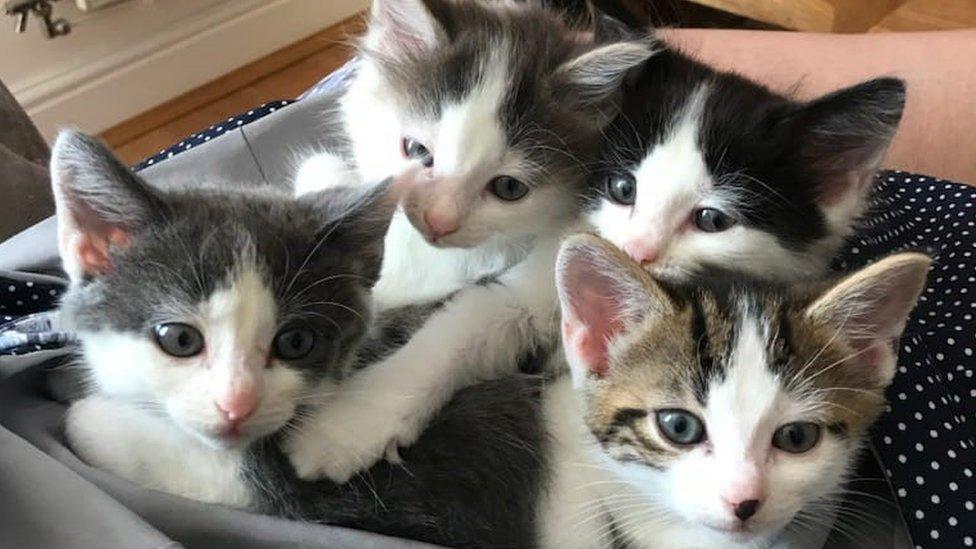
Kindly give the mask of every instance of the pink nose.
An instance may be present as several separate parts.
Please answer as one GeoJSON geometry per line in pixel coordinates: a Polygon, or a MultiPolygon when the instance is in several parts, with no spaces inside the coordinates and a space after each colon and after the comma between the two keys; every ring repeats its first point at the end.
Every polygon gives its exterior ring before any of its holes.
{"type": "Polygon", "coordinates": [[[761,477],[757,467],[751,464],[745,464],[740,466],[742,470],[738,478],[733,478],[721,493],[722,500],[728,509],[741,521],[745,521],[757,513],[764,499],[764,495],[761,477]]]}
{"type": "Polygon", "coordinates": [[[629,256],[642,265],[653,264],[657,259],[660,252],[659,248],[650,244],[643,240],[631,240],[623,244],[623,249],[629,256]]]}
{"type": "Polygon", "coordinates": [[[426,211],[423,217],[432,238],[437,239],[447,236],[457,231],[459,227],[459,223],[457,217],[439,215],[431,211],[426,211]]]}
{"type": "Polygon", "coordinates": [[[252,390],[245,390],[243,391],[230,392],[222,396],[215,401],[216,406],[230,424],[238,425],[247,419],[254,412],[258,405],[259,401],[256,391],[252,390]]]}

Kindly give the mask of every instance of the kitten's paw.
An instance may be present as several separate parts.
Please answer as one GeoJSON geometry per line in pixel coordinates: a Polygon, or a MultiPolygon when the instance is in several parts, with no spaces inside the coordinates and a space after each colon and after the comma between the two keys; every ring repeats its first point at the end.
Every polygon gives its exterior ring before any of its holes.
{"type": "Polygon", "coordinates": [[[300,434],[291,438],[285,449],[289,459],[298,477],[309,481],[327,479],[340,484],[347,482],[354,475],[372,464],[374,460],[370,460],[362,453],[357,454],[354,440],[325,426],[318,426],[317,428],[305,430],[300,434]]]}
{"type": "Polygon", "coordinates": [[[414,411],[395,405],[376,409],[376,401],[351,403],[336,402],[326,406],[317,417],[315,425],[307,427],[299,434],[290,439],[285,449],[298,476],[305,480],[316,480],[325,478],[340,484],[346,482],[356,474],[369,468],[387,456],[398,456],[389,452],[391,446],[395,448],[397,444],[409,445],[415,441],[419,434],[411,421],[407,421],[414,411]]]}

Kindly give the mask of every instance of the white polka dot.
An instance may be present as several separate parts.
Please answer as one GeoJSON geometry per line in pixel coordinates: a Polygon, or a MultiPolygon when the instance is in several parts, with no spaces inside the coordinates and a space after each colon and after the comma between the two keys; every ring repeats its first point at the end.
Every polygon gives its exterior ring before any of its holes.
{"type": "Polygon", "coordinates": [[[919,485],[924,485],[925,483],[925,479],[921,476],[916,476],[915,478],[915,482],[919,485]]]}

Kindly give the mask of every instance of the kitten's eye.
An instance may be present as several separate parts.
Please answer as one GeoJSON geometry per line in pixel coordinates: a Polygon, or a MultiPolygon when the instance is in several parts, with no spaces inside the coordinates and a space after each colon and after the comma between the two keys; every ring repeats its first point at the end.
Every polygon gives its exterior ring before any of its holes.
{"type": "Polygon", "coordinates": [[[508,176],[500,176],[493,179],[489,184],[489,189],[495,196],[504,201],[514,202],[523,198],[528,194],[530,190],[528,186],[515,178],[508,176]]]}
{"type": "Polygon", "coordinates": [[[162,351],[174,357],[185,358],[194,356],[200,353],[204,347],[204,338],[198,329],[187,324],[175,323],[163,323],[155,326],[153,331],[156,343],[162,351]]]}
{"type": "Polygon", "coordinates": [[[304,328],[291,328],[280,331],[273,340],[273,356],[286,360],[295,360],[303,358],[311,352],[315,342],[315,334],[311,330],[304,328]]]}
{"type": "Polygon", "coordinates": [[[797,422],[783,425],[774,433],[772,441],[773,446],[790,453],[803,453],[812,449],[819,441],[821,437],[821,426],[815,423],[805,422],[797,422]]]}
{"type": "Polygon", "coordinates": [[[637,184],[635,179],[630,173],[615,173],[607,176],[605,184],[607,194],[611,200],[619,204],[626,205],[632,205],[635,203],[637,191],[637,184]]]}
{"type": "Polygon", "coordinates": [[[433,167],[434,159],[428,148],[420,142],[410,138],[404,138],[402,141],[402,152],[406,158],[419,160],[426,167],[433,167]]]}
{"type": "Polygon", "coordinates": [[[704,425],[698,417],[688,411],[679,409],[668,409],[658,411],[656,415],[658,426],[664,436],[672,442],[679,445],[688,445],[700,443],[704,438],[705,432],[704,425]]]}
{"type": "Polygon", "coordinates": [[[702,231],[711,233],[720,232],[727,230],[736,224],[736,221],[726,214],[714,208],[701,208],[695,212],[694,217],[695,225],[702,231]]]}

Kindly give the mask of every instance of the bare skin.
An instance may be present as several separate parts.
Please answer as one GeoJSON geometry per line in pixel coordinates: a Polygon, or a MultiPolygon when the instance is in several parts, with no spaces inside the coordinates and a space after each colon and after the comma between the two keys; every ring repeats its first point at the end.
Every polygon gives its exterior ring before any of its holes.
{"type": "Polygon", "coordinates": [[[902,124],[884,163],[885,167],[925,174],[976,185],[976,69],[976,30],[867,34],[824,34],[781,32],[691,29],[670,29],[663,32],[667,42],[717,68],[732,70],[799,98],[808,98],[878,76],[897,76],[907,80],[908,99],[902,124]]]}

